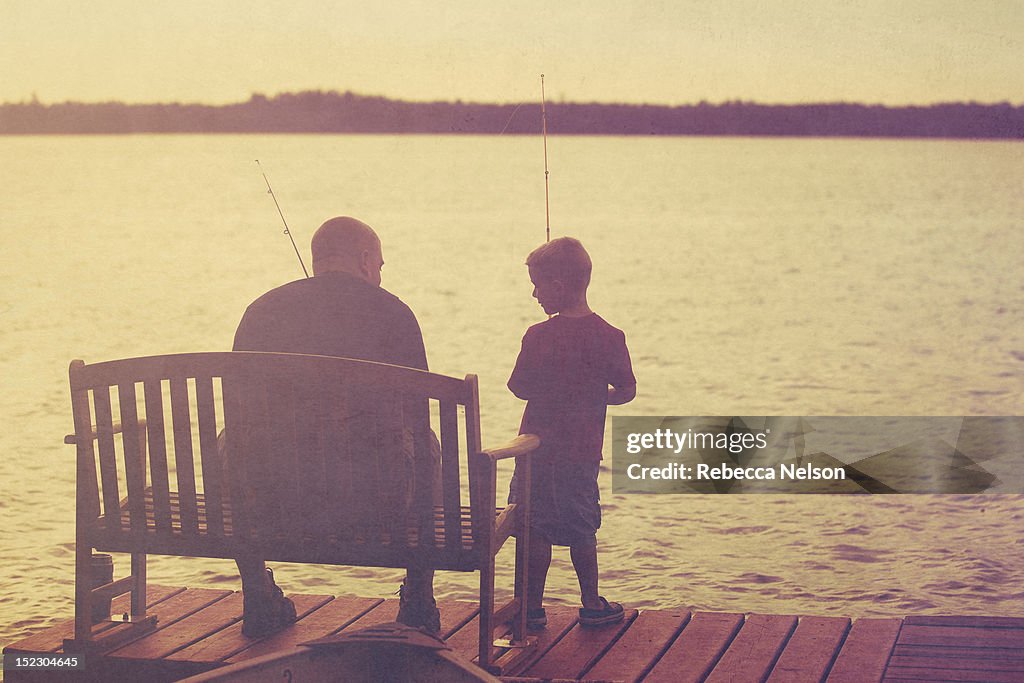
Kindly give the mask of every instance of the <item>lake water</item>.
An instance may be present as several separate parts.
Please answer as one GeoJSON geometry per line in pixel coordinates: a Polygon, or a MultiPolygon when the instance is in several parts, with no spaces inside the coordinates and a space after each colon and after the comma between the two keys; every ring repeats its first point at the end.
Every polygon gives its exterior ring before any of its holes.
{"type": "MultiPolygon", "coordinates": [[[[71,424],[66,374],[68,362],[228,348],[244,306],[265,290],[302,275],[253,159],[261,159],[308,263],[308,239],[322,220],[336,214],[353,214],[377,228],[384,244],[384,284],[418,314],[434,372],[480,375],[484,443],[500,443],[515,434],[523,405],[504,388],[526,326],[541,320],[522,261],[545,238],[542,142],[523,137],[316,136],[244,136],[1,137],[0,292],[0,453],[0,548],[0,643],[72,615],[74,449],[61,443],[71,424]]],[[[556,137],[549,139],[552,236],[579,236],[594,258],[591,306],[627,334],[638,382],[638,398],[612,415],[1020,415],[1024,368],[1024,224],[1024,155],[1020,143],[904,140],[556,137]]],[[[606,523],[599,536],[603,594],[631,606],[839,615],[969,614],[1020,616],[1024,602],[1024,500],[1019,496],[612,496],[607,472],[602,482],[606,523]]],[[[385,596],[397,589],[401,571],[277,565],[278,580],[287,590],[385,596]]],[[[154,557],[151,581],[237,588],[232,562],[154,557]]],[[[566,553],[557,554],[549,577],[548,600],[573,604],[579,592],[566,553]]],[[[444,572],[436,581],[439,596],[472,599],[474,577],[444,572]]]]}

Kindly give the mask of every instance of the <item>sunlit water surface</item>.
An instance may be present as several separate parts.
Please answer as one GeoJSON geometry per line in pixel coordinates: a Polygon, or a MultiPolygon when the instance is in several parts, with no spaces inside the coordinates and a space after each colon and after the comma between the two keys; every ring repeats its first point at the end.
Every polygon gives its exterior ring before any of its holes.
{"type": "MultiPolygon", "coordinates": [[[[261,158],[303,252],[316,225],[333,214],[354,214],[377,228],[384,242],[384,284],[418,314],[433,371],[480,376],[485,444],[514,436],[522,406],[504,387],[525,327],[540,320],[522,260],[544,237],[544,187],[540,141],[530,137],[246,136],[2,137],[0,271],[0,453],[0,548],[0,643],[72,615],[74,450],[61,441],[71,427],[66,371],[68,361],[229,348],[235,325],[250,299],[301,274],[253,159],[261,158]]],[[[1020,144],[999,142],[555,137],[550,140],[552,235],[575,234],[588,246],[595,264],[590,303],[606,319],[626,331],[640,389],[636,401],[612,411],[619,415],[1020,415],[1024,348],[1024,290],[1021,275],[1024,157],[1020,144]]],[[[965,614],[1020,615],[1024,593],[1024,504],[1019,496],[615,496],[606,472],[602,484],[606,523],[599,535],[602,593],[629,606],[841,615],[965,614]]],[[[387,596],[398,587],[401,571],[278,565],[278,581],[291,591],[387,596]]],[[[154,557],[151,581],[237,588],[231,562],[154,557]]],[[[566,552],[556,555],[547,590],[550,602],[575,603],[578,591],[566,552]]],[[[443,573],[436,580],[439,597],[470,599],[475,595],[473,575],[443,573]]]]}

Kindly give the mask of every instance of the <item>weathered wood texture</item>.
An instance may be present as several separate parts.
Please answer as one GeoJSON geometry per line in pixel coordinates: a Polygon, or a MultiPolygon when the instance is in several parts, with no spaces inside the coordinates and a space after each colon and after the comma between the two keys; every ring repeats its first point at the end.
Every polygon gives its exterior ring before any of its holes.
{"type": "Polygon", "coordinates": [[[529,667],[530,675],[541,678],[559,678],[578,679],[598,661],[618,638],[630,627],[637,616],[636,610],[628,610],[622,623],[593,627],[584,627],[577,622],[541,659],[529,667]]]}
{"type": "Polygon", "coordinates": [[[763,681],[771,671],[797,624],[797,617],[790,616],[754,614],[748,616],[740,630],[721,659],[707,679],[711,683],[724,683],[732,681],[763,681]]]}
{"type": "MultiPolygon", "coordinates": [[[[972,617],[921,617],[849,620],[844,618],[675,611],[629,611],[623,623],[588,629],[579,626],[575,607],[550,605],[548,626],[537,634],[539,643],[511,674],[524,680],[729,681],[758,683],[784,681],[836,681],[848,683],[927,681],[1017,683],[1024,680],[1024,627],[1018,619],[972,617]]],[[[393,621],[398,600],[294,594],[300,620],[282,632],[260,639],[247,639],[240,634],[241,595],[230,591],[152,586],[148,610],[159,617],[156,629],[108,652],[90,655],[90,674],[6,671],[7,681],[172,680],[285,649],[325,636],[393,621]]],[[[442,603],[442,631],[454,652],[469,661],[477,654],[477,605],[466,602],[442,603]]],[[[71,619],[5,648],[8,653],[56,653],[75,623],[71,619]]],[[[109,622],[93,627],[99,633],[125,627],[109,622]]],[[[124,596],[115,601],[115,611],[127,605],[124,596]]]]}
{"type": "Polygon", "coordinates": [[[876,683],[882,680],[886,664],[899,633],[901,625],[901,619],[871,618],[863,618],[854,622],[831,671],[827,679],[828,683],[876,683]]]}
{"type": "Polygon", "coordinates": [[[1016,683],[1024,682],[1024,619],[1000,617],[909,617],[905,619],[886,668],[884,681],[905,683],[910,681],[1016,683]]]}
{"type": "Polygon", "coordinates": [[[807,681],[821,681],[830,669],[850,627],[850,620],[846,618],[812,617],[803,617],[787,643],[784,651],[777,661],[768,678],[768,683],[803,683],[807,681]]]}
{"type": "Polygon", "coordinates": [[[697,613],[690,620],[663,656],[652,669],[646,680],[673,683],[697,682],[705,680],[743,624],[743,615],[734,613],[697,613]]]}
{"type": "Polygon", "coordinates": [[[690,619],[691,615],[689,611],[670,612],[645,611],[641,612],[627,630],[586,674],[587,677],[599,680],[638,681],[658,661],[690,619]]]}

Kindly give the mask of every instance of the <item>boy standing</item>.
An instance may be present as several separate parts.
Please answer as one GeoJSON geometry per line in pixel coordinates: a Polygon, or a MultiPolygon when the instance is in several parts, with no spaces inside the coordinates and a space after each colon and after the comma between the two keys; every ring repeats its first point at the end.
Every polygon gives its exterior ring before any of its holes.
{"type": "MultiPolygon", "coordinates": [[[[597,479],[601,460],[606,406],[624,404],[634,398],[636,385],[623,332],[610,325],[588,307],[586,293],[593,265],[580,241],[566,237],[550,241],[533,251],[526,260],[535,298],[551,318],[528,328],[508,388],[519,398],[528,400],[519,432],[539,435],[541,447],[533,456],[529,581],[527,589],[528,624],[535,629],[547,623],[543,603],[544,584],[551,559],[551,545],[568,546],[581,591],[580,625],[593,626],[621,621],[624,608],[599,596],[596,532],[602,522],[597,479]]],[[[512,479],[510,497],[513,502],[521,495],[516,476],[512,479]]]]}

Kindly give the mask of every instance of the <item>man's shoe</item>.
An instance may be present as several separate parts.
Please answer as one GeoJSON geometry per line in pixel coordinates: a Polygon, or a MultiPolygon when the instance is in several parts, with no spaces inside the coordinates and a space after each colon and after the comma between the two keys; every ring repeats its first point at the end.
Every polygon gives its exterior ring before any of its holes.
{"type": "Polygon", "coordinates": [[[254,597],[250,599],[248,595],[243,593],[243,619],[242,632],[244,636],[251,638],[260,638],[276,632],[295,622],[297,618],[295,607],[293,601],[284,596],[282,589],[276,585],[271,568],[266,569],[271,587],[271,595],[269,599],[261,600],[254,597]]]}
{"type": "Polygon", "coordinates": [[[403,583],[399,590],[400,600],[397,622],[408,626],[422,630],[430,635],[439,636],[441,631],[440,614],[435,602],[432,598],[428,604],[424,602],[416,604],[406,598],[406,587],[403,583]]]}
{"type": "Polygon", "coordinates": [[[579,613],[579,621],[580,625],[585,627],[602,625],[616,623],[622,621],[624,617],[624,610],[621,604],[614,602],[610,603],[603,597],[599,597],[602,607],[597,609],[580,608],[579,613]]]}

